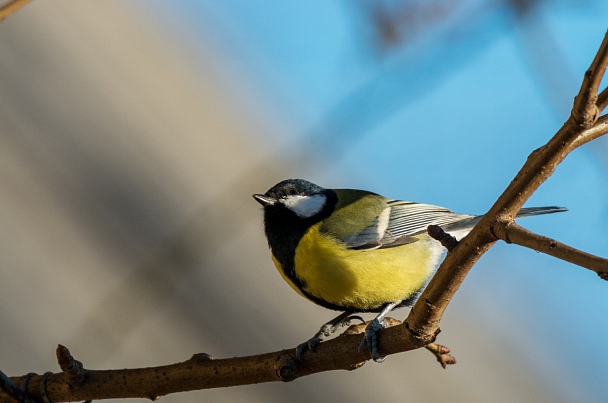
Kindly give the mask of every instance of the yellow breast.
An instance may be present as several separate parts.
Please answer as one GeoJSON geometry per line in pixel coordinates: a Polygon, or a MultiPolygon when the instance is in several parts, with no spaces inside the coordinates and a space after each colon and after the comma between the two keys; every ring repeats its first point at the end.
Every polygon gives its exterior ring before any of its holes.
{"type": "MultiPolygon", "coordinates": [[[[304,284],[304,291],[314,296],[337,306],[352,307],[363,310],[375,309],[386,303],[405,300],[418,290],[432,273],[440,254],[440,249],[434,248],[427,234],[419,235],[420,241],[398,247],[365,251],[347,249],[345,245],[328,236],[320,234],[318,224],[311,227],[299,242],[295,252],[295,274],[304,284]]],[[[283,275],[286,281],[297,291],[302,294],[292,282],[283,275]]]]}

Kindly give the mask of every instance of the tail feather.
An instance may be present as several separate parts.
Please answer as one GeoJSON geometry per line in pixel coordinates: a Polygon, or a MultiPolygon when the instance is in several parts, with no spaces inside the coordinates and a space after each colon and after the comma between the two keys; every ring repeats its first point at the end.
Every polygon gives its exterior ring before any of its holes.
{"type": "MultiPolygon", "coordinates": [[[[473,216],[453,223],[441,226],[444,230],[454,236],[459,240],[463,237],[481,220],[482,216],[473,216]]],[[[532,216],[564,212],[568,211],[568,209],[564,207],[554,206],[545,206],[543,207],[534,207],[522,208],[515,217],[517,219],[532,216]]]]}
{"type": "Polygon", "coordinates": [[[532,216],[548,214],[556,213],[561,212],[566,212],[569,210],[565,207],[553,206],[546,206],[542,207],[535,207],[523,208],[517,213],[515,218],[517,219],[532,216]]]}

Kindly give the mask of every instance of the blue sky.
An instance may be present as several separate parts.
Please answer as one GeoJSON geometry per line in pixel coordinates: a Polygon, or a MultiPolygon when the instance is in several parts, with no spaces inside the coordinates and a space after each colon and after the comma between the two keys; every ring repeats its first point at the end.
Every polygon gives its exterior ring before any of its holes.
{"type": "MultiPolygon", "coordinates": [[[[323,186],[363,188],[391,197],[442,205],[462,213],[484,213],[517,172],[530,152],[545,143],[564,122],[584,72],[593,58],[608,25],[608,2],[595,1],[581,7],[570,1],[543,2],[527,26],[505,6],[495,6],[496,2],[463,1],[450,17],[416,33],[411,40],[391,50],[378,50],[359,8],[349,1],[297,1],[219,1],[145,2],[169,20],[168,29],[195,53],[212,46],[216,54],[242,75],[250,87],[260,94],[261,103],[275,107],[290,129],[279,138],[259,139],[283,145],[281,158],[297,153],[318,167],[309,179],[323,186]]],[[[497,315],[525,330],[520,336],[542,342],[536,354],[559,354],[561,366],[572,368],[569,374],[598,396],[605,392],[606,354],[595,354],[608,336],[608,285],[586,270],[516,246],[498,245],[475,267],[461,290],[463,303],[477,307],[480,317],[497,315]]],[[[608,142],[604,139],[574,151],[526,205],[562,205],[571,209],[567,214],[529,219],[521,224],[532,230],[593,253],[608,256],[608,237],[605,227],[608,217],[608,142]]]]}

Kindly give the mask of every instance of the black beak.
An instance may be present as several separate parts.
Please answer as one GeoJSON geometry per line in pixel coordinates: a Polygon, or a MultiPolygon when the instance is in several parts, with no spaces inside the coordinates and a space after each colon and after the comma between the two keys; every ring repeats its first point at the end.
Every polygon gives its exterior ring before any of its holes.
{"type": "Polygon", "coordinates": [[[268,206],[272,206],[276,203],[276,199],[270,197],[265,195],[259,194],[255,194],[254,193],[253,198],[263,206],[265,207],[268,206]]]}

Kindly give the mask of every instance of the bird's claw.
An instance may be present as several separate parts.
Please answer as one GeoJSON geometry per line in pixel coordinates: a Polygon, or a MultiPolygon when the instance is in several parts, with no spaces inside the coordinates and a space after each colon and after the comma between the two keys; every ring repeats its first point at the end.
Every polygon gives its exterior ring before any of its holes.
{"type": "Polygon", "coordinates": [[[339,318],[339,320],[335,320],[324,324],[314,336],[306,342],[302,343],[296,347],[296,359],[300,361],[304,352],[308,350],[314,352],[317,346],[326,338],[341,328],[350,325],[351,321],[355,320],[359,320],[363,323],[365,323],[364,319],[360,316],[352,315],[345,318],[339,318]]]}
{"type": "Polygon", "coordinates": [[[296,360],[301,361],[302,355],[305,351],[310,350],[308,351],[314,352],[317,346],[321,343],[322,339],[322,338],[316,335],[312,337],[312,338],[305,342],[298,345],[295,352],[296,354],[296,360]]]}
{"type": "Polygon", "coordinates": [[[380,362],[384,361],[386,357],[381,355],[378,351],[378,344],[376,332],[384,327],[384,321],[381,322],[377,319],[375,319],[369,323],[365,330],[365,335],[359,347],[359,351],[362,351],[367,348],[370,352],[372,359],[376,362],[380,362]]]}

